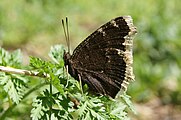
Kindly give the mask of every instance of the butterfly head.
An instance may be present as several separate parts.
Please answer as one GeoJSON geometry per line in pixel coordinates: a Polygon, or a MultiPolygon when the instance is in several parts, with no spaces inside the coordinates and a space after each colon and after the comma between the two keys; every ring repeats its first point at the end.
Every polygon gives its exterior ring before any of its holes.
{"type": "Polygon", "coordinates": [[[64,63],[65,67],[67,65],[69,65],[69,61],[71,56],[69,52],[64,51],[64,57],[63,55],[64,63]]]}

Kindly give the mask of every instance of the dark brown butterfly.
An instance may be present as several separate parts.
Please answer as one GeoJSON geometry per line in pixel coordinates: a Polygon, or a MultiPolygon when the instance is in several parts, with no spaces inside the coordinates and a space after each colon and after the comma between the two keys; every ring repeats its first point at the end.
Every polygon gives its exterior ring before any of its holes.
{"type": "Polygon", "coordinates": [[[133,36],[137,31],[133,24],[131,16],[121,16],[123,17],[118,17],[110,21],[102,26],[85,39],[82,43],[81,42],[75,50],[74,50],[72,56],[67,52],[64,53],[64,59],[65,65],[68,65],[68,71],[71,76],[78,80],[80,80],[88,85],[90,89],[96,93],[111,96],[113,99],[121,89],[126,90],[126,86],[128,85],[130,80],[134,80],[133,70],[132,66],[133,62],[132,50],[133,44],[133,36]]]}

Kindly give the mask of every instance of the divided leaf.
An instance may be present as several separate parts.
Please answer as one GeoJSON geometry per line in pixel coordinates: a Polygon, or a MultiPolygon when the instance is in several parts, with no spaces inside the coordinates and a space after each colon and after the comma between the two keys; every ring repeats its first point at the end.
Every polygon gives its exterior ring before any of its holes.
{"type": "MultiPolygon", "coordinates": [[[[0,75],[0,84],[3,85],[4,90],[8,93],[8,96],[12,99],[13,103],[14,101],[17,105],[23,97],[24,94],[26,90],[27,84],[26,86],[27,81],[25,77],[21,77],[20,75],[10,74],[6,74],[1,72],[0,75]]],[[[0,48],[0,65],[7,66],[9,66],[19,68],[21,66],[22,60],[22,55],[20,51],[21,50],[17,50],[11,53],[8,52],[2,48],[0,48]]]]}
{"type": "Polygon", "coordinates": [[[19,103],[21,99],[22,99],[27,87],[25,81],[25,79],[20,77],[21,76],[15,75],[5,75],[5,73],[0,73],[0,84],[3,85],[4,90],[8,93],[8,95],[12,100],[14,102],[17,104],[19,103]]]}

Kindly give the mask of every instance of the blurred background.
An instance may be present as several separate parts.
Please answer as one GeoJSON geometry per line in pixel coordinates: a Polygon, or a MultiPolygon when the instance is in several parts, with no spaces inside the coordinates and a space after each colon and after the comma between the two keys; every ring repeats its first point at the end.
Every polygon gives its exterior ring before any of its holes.
{"type": "Polygon", "coordinates": [[[141,0],[137,1],[133,0],[104,0],[100,1],[96,0],[49,0],[12,0],[14,1],[0,0],[0,46],[8,50],[22,49],[24,56],[24,63],[28,65],[28,56],[37,56],[48,60],[48,54],[50,47],[56,44],[62,44],[66,45],[64,34],[61,23],[61,20],[68,16],[69,20],[69,27],[72,50],[91,33],[103,24],[118,16],[127,15],[131,15],[134,21],[134,25],[137,27],[138,33],[134,40],[134,73],[136,77],[136,81],[130,84],[128,88],[128,95],[131,95],[134,104],[138,113],[137,115],[130,114],[134,120],[181,120],[181,28],[181,4],[180,0],[171,0],[167,1],[163,0],[141,0]]]}

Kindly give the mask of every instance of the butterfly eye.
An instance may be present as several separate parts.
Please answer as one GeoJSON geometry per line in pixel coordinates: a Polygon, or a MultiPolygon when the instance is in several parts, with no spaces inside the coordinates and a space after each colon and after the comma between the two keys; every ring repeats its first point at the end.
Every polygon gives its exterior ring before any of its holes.
{"type": "Polygon", "coordinates": [[[64,51],[63,60],[64,58],[64,64],[65,66],[69,64],[69,61],[71,56],[68,52],[64,51]]]}

